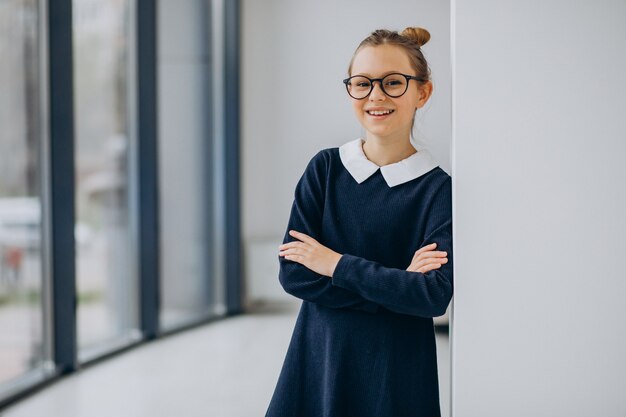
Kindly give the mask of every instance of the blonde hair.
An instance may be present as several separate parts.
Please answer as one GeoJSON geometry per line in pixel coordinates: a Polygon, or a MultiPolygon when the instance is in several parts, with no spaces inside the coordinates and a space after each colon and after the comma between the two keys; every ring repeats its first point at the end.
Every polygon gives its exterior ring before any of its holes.
{"type": "Polygon", "coordinates": [[[421,51],[421,47],[430,40],[430,34],[426,29],[419,27],[407,27],[401,32],[379,29],[374,31],[359,44],[353,55],[348,68],[348,76],[351,76],[351,72],[354,59],[359,51],[363,48],[369,46],[390,45],[399,46],[406,52],[412,67],[416,72],[416,76],[421,79],[421,83],[430,80],[431,71],[421,51]]]}

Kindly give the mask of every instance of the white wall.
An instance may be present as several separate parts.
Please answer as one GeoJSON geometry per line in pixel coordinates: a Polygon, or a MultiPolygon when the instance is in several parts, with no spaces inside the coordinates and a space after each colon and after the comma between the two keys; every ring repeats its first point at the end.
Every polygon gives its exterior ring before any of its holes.
{"type": "Polygon", "coordinates": [[[452,320],[453,417],[626,416],[626,308],[626,217],[626,104],[626,1],[497,1],[475,0],[453,2],[454,139],[453,143],[455,280],[452,320]]]}
{"type": "Polygon", "coordinates": [[[362,135],[362,130],[352,111],[342,80],[347,77],[347,67],[354,51],[362,39],[378,28],[401,30],[408,26],[422,26],[430,31],[432,38],[422,49],[431,67],[435,90],[428,106],[416,114],[416,125],[422,133],[420,141],[430,148],[444,170],[450,172],[451,113],[450,94],[450,30],[448,2],[435,0],[398,0],[391,2],[352,0],[338,2],[327,0],[243,0],[242,5],[243,14],[242,71],[242,176],[243,237],[247,253],[248,298],[294,298],[285,294],[277,280],[277,249],[285,233],[296,184],[310,159],[317,151],[327,147],[335,147],[362,135]],[[317,84],[301,92],[293,87],[301,77],[316,80],[317,84]],[[267,259],[269,264],[258,265],[257,259],[267,259]]]}

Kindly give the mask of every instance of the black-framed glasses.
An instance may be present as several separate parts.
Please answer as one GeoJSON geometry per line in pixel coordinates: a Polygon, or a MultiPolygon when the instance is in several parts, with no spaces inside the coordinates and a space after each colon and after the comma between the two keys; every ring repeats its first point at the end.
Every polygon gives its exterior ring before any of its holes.
{"type": "Polygon", "coordinates": [[[381,89],[388,97],[397,98],[403,95],[408,90],[409,80],[425,81],[423,79],[413,76],[400,73],[391,73],[382,78],[371,78],[360,75],[355,75],[343,80],[349,95],[353,98],[359,100],[364,99],[371,93],[375,81],[380,82],[381,89]]]}

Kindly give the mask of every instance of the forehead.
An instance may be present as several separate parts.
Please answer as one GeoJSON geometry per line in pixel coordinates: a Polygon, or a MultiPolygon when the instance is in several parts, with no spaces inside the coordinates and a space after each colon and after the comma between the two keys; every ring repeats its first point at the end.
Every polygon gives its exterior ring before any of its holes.
{"type": "Polygon", "coordinates": [[[362,48],[357,54],[354,59],[351,71],[352,75],[357,74],[372,76],[377,76],[385,73],[398,71],[407,74],[413,74],[413,70],[406,52],[402,47],[393,45],[381,45],[377,46],[370,46],[362,48]]]}

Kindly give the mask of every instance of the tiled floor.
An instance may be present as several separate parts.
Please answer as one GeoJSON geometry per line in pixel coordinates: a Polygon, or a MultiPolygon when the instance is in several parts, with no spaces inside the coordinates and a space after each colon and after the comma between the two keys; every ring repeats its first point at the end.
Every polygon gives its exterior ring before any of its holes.
{"type": "MultiPolygon", "coordinates": [[[[251,417],[264,415],[278,377],[294,325],[299,304],[272,305],[256,309],[255,313],[230,318],[150,343],[84,369],[57,382],[1,412],[4,417],[62,416],[73,417],[127,416],[132,417],[208,417],[251,417]]],[[[437,335],[442,411],[442,416],[449,416],[449,348],[447,331],[437,335]]]]}

